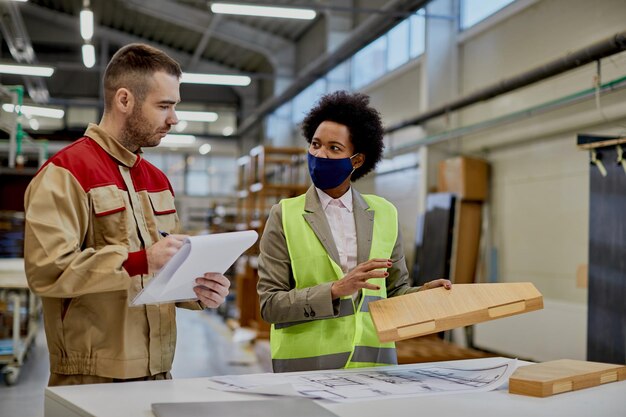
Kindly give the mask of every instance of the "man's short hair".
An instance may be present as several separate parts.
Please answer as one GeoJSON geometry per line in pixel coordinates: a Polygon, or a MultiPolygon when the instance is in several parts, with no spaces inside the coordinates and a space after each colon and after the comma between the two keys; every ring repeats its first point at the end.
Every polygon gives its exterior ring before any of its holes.
{"type": "Polygon", "coordinates": [[[104,76],[104,87],[105,111],[109,109],[116,92],[121,88],[127,88],[136,98],[139,103],[143,102],[150,88],[150,77],[155,73],[160,71],[180,78],[182,74],[180,66],[177,62],[162,51],[149,45],[138,43],[133,43],[123,47],[114,54],[106,68],[104,76]]]}

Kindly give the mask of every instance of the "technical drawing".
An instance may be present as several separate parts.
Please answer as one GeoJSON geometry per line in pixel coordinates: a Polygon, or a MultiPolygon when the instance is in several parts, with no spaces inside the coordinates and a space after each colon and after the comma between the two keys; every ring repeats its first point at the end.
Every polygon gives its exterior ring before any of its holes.
{"type": "Polygon", "coordinates": [[[348,369],[277,374],[264,374],[214,377],[209,380],[216,383],[216,389],[230,391],[256,393],[270,393],[274,395],[296,395],[316,399],[321,399],[339,402],[349,402],[367,399],[399,398],[409,396],[460,393],[493,390],[505,383],[517,367],[517,360],[490,358],[485,367],[480,368],[463,366],[463,361],[457,361],[452,364],[437,366],[430,364],[415,364],[376,368],[348,369]]]}

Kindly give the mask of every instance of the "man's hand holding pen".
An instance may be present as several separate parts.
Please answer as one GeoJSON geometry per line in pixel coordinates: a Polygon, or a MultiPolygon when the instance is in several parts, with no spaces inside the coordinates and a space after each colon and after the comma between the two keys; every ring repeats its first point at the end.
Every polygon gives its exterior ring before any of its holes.
{"type": "MultiPolygon", "coordinates": [[[[224,302],[226,297],[229,293],[230,281],[223,275],[218,273],[208,272],[201,277],[196,278],[194,290],[200,302],[208,308],[215,308],[224,302]]],[[[171,234],[159,230],[159,233],[163,238],[146,250],[150,274],[156,272],[164,266],[182,246],[187,235],[171,234]]]]}
{"type": "Polygon", "coordinates": [[[164,238],[160,239],[146,250],[148,265],[148,273],[154,273],[161,269],[182,246],[184,241],[188,236],[179,234],[168,234],[164,232],[159,232],[164,238]]]}

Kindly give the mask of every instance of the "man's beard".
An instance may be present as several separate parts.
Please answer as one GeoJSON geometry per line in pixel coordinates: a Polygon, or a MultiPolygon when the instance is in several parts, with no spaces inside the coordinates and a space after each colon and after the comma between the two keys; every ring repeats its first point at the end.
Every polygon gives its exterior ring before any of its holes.
{"type": "Polygon", "coordinates": [[[132,112],[126,121],[125,125],[121,133],[120,141],[127,149],[136,150],[144,146],[157,146],[160,142],[160,138],[158,141],[150,139],[158,133],[152,130],[149,122],[143,115],[140,109],[134,108],[132,112]]]}

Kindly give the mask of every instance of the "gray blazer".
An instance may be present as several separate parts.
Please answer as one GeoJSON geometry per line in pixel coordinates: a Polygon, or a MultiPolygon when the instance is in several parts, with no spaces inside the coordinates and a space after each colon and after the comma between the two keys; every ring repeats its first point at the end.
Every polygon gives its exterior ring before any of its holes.
{"type": "MultiPolygon", "coordinates": [[[[295,290],[295,282],[292,272],[285,236],[282,225],[282,209],[280,204],[275,204],[271,210],[260,243],[260,253],[258,263],[259,278],[257,289],[260,300],[261,314],[264,320],[270,323],[284,323],[333,317],[339,313],[339,300],[331,301],[331,291],[332,281],[309,288],[295,290]],[[314,315],[307,314],[312,310],[314,315]]],[[[306,193],[304,217],[330,256],[336,263],[340,264],[339,255],[327,220],[315,188],[311,186],[306,193]]],[[[357,264],[367,261],[370,253],[375,212],[371,209],[361,195],[351,186],[357,239],[357,264]]],[[[418,287],[410,287],[408,280],[408,273],[399,230],[398,235],[391,257],[393,264],[388,270],[387,285],[388,297],[395,296],[417,291],[418,287]]]]}

